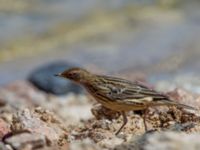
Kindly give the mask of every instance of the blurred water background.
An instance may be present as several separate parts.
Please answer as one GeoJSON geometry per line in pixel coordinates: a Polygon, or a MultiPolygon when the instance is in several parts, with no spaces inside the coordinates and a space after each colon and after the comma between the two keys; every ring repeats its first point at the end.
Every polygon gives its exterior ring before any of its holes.
{"type": "Polygon", "coordinates": [[[0,84],[5,84],[14,80],[26,78],[32,69],[42,64],[57,60],[64,60],[85,66],[97,66],[101,69],[116,73],[116,72],[137,71],[144,72],[152,80],[157,80],[161,78],[169,79],[178,74],[196,74],[200,73],[200,13],[200,2],[197,0],[104,0],[6,0],[0,0],[0,84]]]}

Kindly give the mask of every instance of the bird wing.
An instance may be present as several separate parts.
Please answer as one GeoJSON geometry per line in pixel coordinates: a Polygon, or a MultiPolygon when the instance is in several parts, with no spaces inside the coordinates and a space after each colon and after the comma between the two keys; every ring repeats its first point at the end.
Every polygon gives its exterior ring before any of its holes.
{"type": "Polygon", "coordinates": [[[123,79],[110,77],[106,76],[103,76],[102,80],[104,81],[99,82],[95,93],[105,97],[110,100],[121,102],[134,103],[143,103],[148,104],[158,102],[160,103],[162,99],[163,100],[168,100],[170,101],[168,97],[167,96],[156,91],[150,88],[139,82],[131,82],[123,79]]]}
{"type": "Polygon", "coordinates": [[[165,95],[161,94],[160,93],[148,88],[143,86],[144,85],[137,84],[131,85],[133,84],[129,85],[128,85],[120,87],[110,86],[110,97],[114,98],[118,100],[134,101],[145,102],[153,102],[162,100],[167,99],[168,99],[165,95]]]}
{"type": "Polygon", "coordinates": [[[176,105],[184,108],[196,110],[197,109],[190,106],[178,103],[170,99],[167,95],[160,93],[145,85],[140,82],[130,82],[130,81],[118,78],[106,76],[98,76],[98,80],[86,86],[89,92],[103,103],[107,103],[108,101],[113,102],[118,102],[119,104],[136,105],[140,106],[161,105],[176,105]]]}

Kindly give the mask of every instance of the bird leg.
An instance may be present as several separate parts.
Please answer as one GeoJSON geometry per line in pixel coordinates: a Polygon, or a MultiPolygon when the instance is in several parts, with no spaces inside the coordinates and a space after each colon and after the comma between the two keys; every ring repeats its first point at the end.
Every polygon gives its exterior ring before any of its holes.
{"type": "Polygon", "coordinates": [[[146,133],[148,130],[146,122],[146,117],[148,108],[147,108],[143,110],[143,120],[145,131],[146,133]]]}
{"type": "Polygon", "coordinates": [[[124,111],[122,111],[121,114],[123,118],[123,124],[122,125],[115,134],[116,135],[118,135],[126,124],[127,124],[128,120],[124,111]]]}

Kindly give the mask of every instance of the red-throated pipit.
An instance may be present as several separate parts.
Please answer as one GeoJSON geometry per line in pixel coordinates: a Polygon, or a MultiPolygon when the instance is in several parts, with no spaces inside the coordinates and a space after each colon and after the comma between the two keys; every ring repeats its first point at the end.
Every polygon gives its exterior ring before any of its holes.
{"type": "Polygon", "coordinates": [[[86,88],[87,91],[100,103],[105,107],[107,108],[121,113],[123,117],[123,123],[122,125],[116,133],[116,135],[120,132],[127,122],[127,118],[125,113],[126,111],[135,110],[143,110],[144,112],[143,118],[144,122],[145,131],[147,131],[147,127],[145,118],[146,114],[146,110],[150,107],[155,106],[160,106],[164,105],[173,106],[178,106],[190,109],[195,109],[195,108],[182,104],[176,102],[171,100],[169,97],[154,90],[149,88],[138,82],[133,82],[123,79],[109,76],[99,75],[93,74],[83,69],[79,68],[72,68],[56,75],[57,76],[63,77],[72,80],[86,88]]]}

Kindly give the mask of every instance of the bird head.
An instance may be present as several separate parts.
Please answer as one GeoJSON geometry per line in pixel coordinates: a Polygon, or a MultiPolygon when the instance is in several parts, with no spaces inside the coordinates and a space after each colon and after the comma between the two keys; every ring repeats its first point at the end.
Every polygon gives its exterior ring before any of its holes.
{"type": "Polygon", "coordinates": [[[63,72],[57,74],[54,76],[57,76],[69,79],[70,80],[80,83],[82,83],[88,79],[88,77],[92,76],[90,75],[92,74],[87,71],[83,69],[79,68],[72,68],[67,70],[66,70],[63,72]]]}

